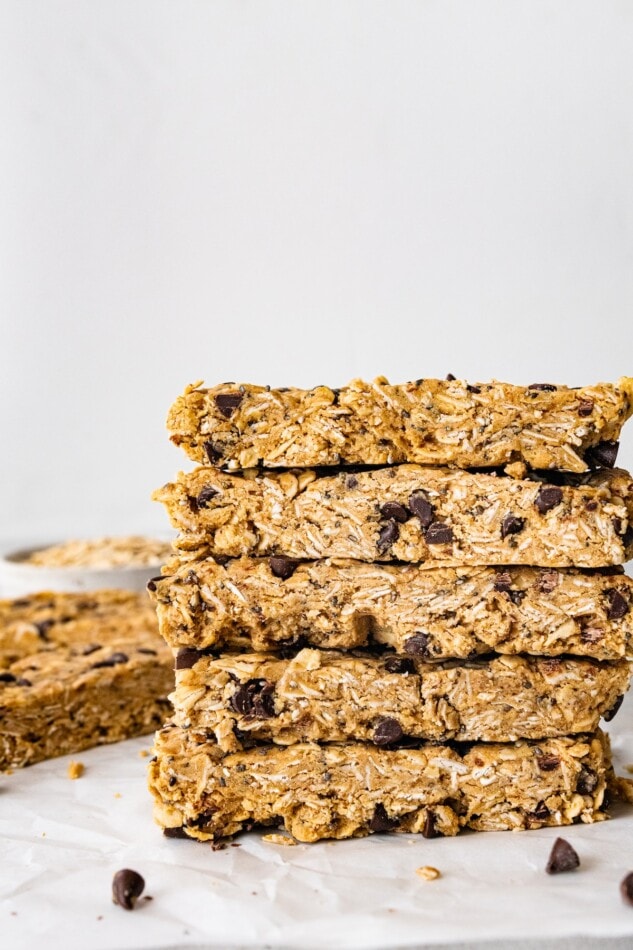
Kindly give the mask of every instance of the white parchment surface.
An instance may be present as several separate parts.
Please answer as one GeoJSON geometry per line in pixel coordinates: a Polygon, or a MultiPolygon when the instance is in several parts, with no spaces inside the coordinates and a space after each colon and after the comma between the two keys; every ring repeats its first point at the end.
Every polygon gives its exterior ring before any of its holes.
{"type": "MultiPolygon", "coordinates": [[[[612,821],[586,826],[516,833],[467,833],[458,837],[428,840],[415,836],[380,835],[353,841],[284,847],[264,842],[258,832],[240,837],[238,846],[214,852],[210,845],[164,838],[153,822],[145,778],[150,737],[98,749],[73,757],[85,763],[85,776],[72,782],[67,776],[68,756],[0,777],[0,947],[81,950],[199,947],[380,948],[412,947],[437,942],[568,936],[633,936],[633,908],[622,903],[619,882],[633,867],[633,806],[618,805],[612,821]],[[111,875],[126,866],[143,874],[151,901],[142,901],[129,913],[111,903],[111,875]],[[552,843],[559,832],[573,844],[581,857],[581,868],[573,873],[549,877],[543,871],[552,843]],[[439,868],[442,877],[429,883],[414,873],[421,864],[439,868]]],[[[619,774],[633,761],[633,696],[629,696],[610,728],[619,774]]]]}

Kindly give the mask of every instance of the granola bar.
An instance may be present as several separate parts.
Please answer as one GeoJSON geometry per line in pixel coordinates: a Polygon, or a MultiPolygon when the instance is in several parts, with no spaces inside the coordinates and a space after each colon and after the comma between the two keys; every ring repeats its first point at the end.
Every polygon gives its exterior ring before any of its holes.
{"type": "Polygon", "coordinates": [[[605,470],[575,479],[579,484],[546,485],[540,481],[408,465],[323,476],[311,471],[233,475],[204,467],[180,475],[153,495],[165,505],[173,525],[185,534],[176,544],[185,549],[205,549],[215,555],[275,554],[299,558],[341,557],[367,561],[421,562],[429,566],[521,564],[591,567],[620,564],[633,552],[633,479],[623,470],[605,470]]]}
{"type": "Polygon", "coordinates": [[[581,659],[508,656],[455,663],[436,664],[393,655],[378,658],[367,654],[302,649],[292,660],[259,653],[215,657],[185,653],[183,669],[177,661],[176,687],[170,698],[175,709],[174,723],[204,737],[213,737],[223,751],[232,752],[255,742],[289,745],[300,742],[369,741],[388,748],[406,737],[433,740],[508,742],[520,739],[541,739],[595,731],[602,715],[611,719],[629,685],[630,670],[628,662],[604,663],[581,659]]]}
{"type": "Polygon", "coordinates": [[[88,594],[38,594],[18,600],[0,602],[0,771],[32,764],[43,759],[76,752],[95,746],[151,732],[163,722],[169,708],[167,696],[173,685],[173,656],[158,634],[155,617],[146,595],[120,591],[100,591],[88,594]]]}
{"type": "Polygon", "coordinates": [[[162,635],[173,648],[221,649],[239,633],[255,651],[271,651],[300,642],[326,648],[347,649],[379,644],[422,658],[464,658],[483,653],[529,653],[554,656],[566,653],[613,660],[633,654],[633,579],[622,574],[516,567],[497,569],[487,567],[422,569],[417,565],[370,564],[348,560],[324,560],[298,563],[281,558],[243,558],[220,563],[211,558],[180,562],[176,558],[164,568],[171,574],[150,581],[162,635]]]}
{"type": "Polygon", "coordinates": [[[577,737],[457,747],[430,744],[417,748],[390,750],[363,743],[317,745],[304,743],[283,747],[269,745],[225,755],[213,741],[198,741],[187,731],[168,725],[157,734],[149,781],[155,800],[155,817],[168,835],[210,840],[232,835],[253,826],[282,824],[297,840],[311,842],[326,838],[346,838],[381,831],[419,832],[427,836],[456,834],[460,829],[493,830],[536,828],[604,819],[604,794],[611,776],[608,740],[602,733],[577,737]]]}
{"type": "Polygon", "coordinates": [[[196,461],[236,470],[263,465],[269,467],[304,467],[355,464],[382,465],[403,462],[464,467],[499,466],[520,461],[535,469],[557,469],[581,472],[614,457],[614,443],[633,408],[633,380],[623,377],[618,384],[603,384],[575,389],[543,383],[525,387],[498,382],[470,385],[461,380],[420,380],[393,386],[382,376],[370,384],[357,379],[339,390],[321,386],[310,390],[284,389],[228,383],[206,389],[199,382],[187,388],[170,409],[167,423],[171,440],[196,461]]]}

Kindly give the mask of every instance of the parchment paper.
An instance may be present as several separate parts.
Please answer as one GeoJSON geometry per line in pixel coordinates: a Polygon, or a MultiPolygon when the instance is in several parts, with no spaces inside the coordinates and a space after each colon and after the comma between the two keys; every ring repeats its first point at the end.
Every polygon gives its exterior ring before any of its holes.
{"type": "MultiPolygon", "coordinates": [[[[42,947],[87,950],[205,946],[212,947],[372,948],[421,946],[427,943],[560,936],[633,936],[633,907],[624,904],[618,891],[621,878],[633,868],[633,807],[618,805],[613,820],[588,826],[517,833],[467,833],[455,838],[427,840],[414,836],[381,835],[354,841],[283,847],[263,842],[258,832],[239,837],[240,846],[214,852],[210,845],[164,838],[153,822],[145,778],[150,737],[75,755],[86,765],[85,776],[72,782],[67,776],[68,757],[54,760],[0,778],[0,946],[13,949],[42,947]],[[151,901],[142,901],[129,913],[111,903],[111,875],[124,866],[142,873],[151,901]],[[582,868],[573,873],[550,877],[543,872],[552,843],[559,833],[569,840],[580,854],[582,868]],[[415,874],[416,868],[427,863],[441,870],[442,878],[427,883],[415,874]]],[[[629,696],[610,728],[620,772],[633,761],[633,697],[629,696]]]]}

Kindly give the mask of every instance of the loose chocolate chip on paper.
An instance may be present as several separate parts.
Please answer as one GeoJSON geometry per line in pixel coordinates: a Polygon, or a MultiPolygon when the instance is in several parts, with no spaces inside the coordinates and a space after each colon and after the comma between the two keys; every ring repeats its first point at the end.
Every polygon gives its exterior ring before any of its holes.
{"type": "Polygon", "coordinates": [[[269,564],[272,574],[277,577],[284,580],[290,578],[295,571],[299,564],[299,561],[280,555],[278,556],[271,556],[269,559],[269,564]]]}
{"type": "Polygon", "coordinates": [[[556,385],[545,383],[534,383],[536,384],[531,384],[527,387],[529,390],[540,391],[556,391],[558,387],[556,385]]]}
{"type": "Polygon", "coordinates": [[[618,620],[623,618],[629,611],[629,604],[626,598],[614,587],[605,591],[608,602],[607,618],[610,620],[618,620]]]}
{"type": "Polygon", "coordinates": [[[243,394],[238,392],[230,393],[219,394],[214,397],[218,410],[228,419],[240,405],[243,399],[243,394]]]}
{"type": "Polygon", "coordinates": [[[379,833],[392,831],[398,824],[398,820],[389,817],[383,804],[380,803],[375,806],[374,814],[369,823],[369,830],[379,833]]]}
{"type": "Polygon", "coordinates": [[[548,772],[553,771],[558,768],[560,761],[558,756],[551,754],[537,756],[537,763],[539,768],[543,771],[548,772]]]}
{"type": "Polygon", "coordinates": [[[409,507],[411,511],[419,520],[423,528],[428,528],[433,521],[434,515],[434,508],[427,498],[423,491],[419,490],[413,492],[409,498],[409,507]]]}
{"type": "Polygon", "coordinates": [[[407,674],[415,672],[415,666],[412,660],[403,657],[395,656],[390,656],[385,661],[384,665],[386,672],[394,674],[407,674]]]}
{"type": "Polygon", "coordinates": [[[95,669],[109,667],[113,667],[117,665],[127,663],[129,658],[124,652],[115,652],[109,657],[103,660],[97,662],[92,665],[91,669],[95,669]]]}
{"type": "Polygon", "coordinates": [[[385,717],[378,722],[374,730],[372,738],[374,743],[379,746],[388,746],[398,742],[402,738],[403,734],[402,728],[397,720],[389,717],[385,717]]]}
{"type": "Polygon", "coordinates": [[[625,876],[620,885],[620,890],[622,897],[626,903],[633,905],[633,871],[625,876]]]}
{"type": "Polygon", "coordinates": [[[404,506],[396,502],[386,502],[381,506],[380,511],[381,516],[386,519],[392,519],[400,523],[404,523],[409,519],[410,514],[404,506]]]}
{"type": "Polygon", "coordinates": [[[192,668],[195,664],[203,655],[203,653],[193,648],[182,648],[177,652],[175,659],[175,670],[189,669],[192,668]]]}
{"type": "Polygon", "coordinates": [[[114,875],[112,885],[112,894],[114,903],[127,910],[133,910],[138,899],[141,895],[145,886],[145,882],[142,876],[136,871],[129,869],[121,869],[114,875]]]}
{"type": "Polygon", "coordinates": [[[377,542],[378,552],[383,553],[389,549],[394,542],[398,540],[399,536],[399,528],[397,524],[393,519],[386,523],[380,530],[377,542]]]}
{"type": "Polygon", "coordinates": [[[580,770],[576,786],[576,792],[582,795],[592,795],[598,784],[598,774],[592,769],[583,765],[580,770]]]}
{"type": "Polygon", "coordinates": [[[440,544],[451,543],[454,539],[452,527],[441,522],[432,522],[426,530],[425,537],[427,544],[440,544]]]}
{"type": "Polygon", "coordinates": [[[519,533],[523,530],[525,523],[525,519],[516,516],[509,512],[504,518],[501,527],[501,536],[504,540],[507,536],[519,533]]]}
{"type": "Polygon", "coordinates": [[[617,699],[612,707],[607,712],[603,714],[603,719],[609,723],[615,716],[619,710],[622,704],[625,695],[620,695],[617,699]]]}
{"type": "Polygon", "coordinates": [[[404,645],[404,649],[407,654],[416,656],[429,657],[431,654],[428,647],[430,638],[428,634],[422,632],[418,632],[411,637],[407,639],[404,645]]]}
{"type": "Polygon", "coordinates": [[[578,868],[580,864],[580,860],[578,855],[574,848],[564,839],[559,837],[555,841],[553,846],[545,869],[548,874],[553,874],[569,872],[578,868]]]}
{"type": "Polygon", "coordinates": [[[585,460],[590,467],[595,468],[605,467],[606,468],[613,468],[616,461],[619,448],[619,441],[606,440],[596,444],[588,449],[585,454],[585,460]]]}
{"type": "Polygon", "coordinates": [[[554,486],[544,486],[538,493],[535,500],[535,506],[540,513],[544,514],[560,504],[563,498],[563,493],[561,488],[554,486]]]}
{"type": "Polygon", "coordinates": [[[594,404],[593,400],[587,399],[583,399],[579,401],[578,410],[578,415],[582,417],[586,417],[592,414],[594,408],[594,404]]]}
{"type": "Polygon", "coordinates": [[[205,486],[199,493],[196,499],[198,509],[205,509],[209,507],[209,503],[213,498],[219,494],[218,491],[210,486],[205,486]]]}

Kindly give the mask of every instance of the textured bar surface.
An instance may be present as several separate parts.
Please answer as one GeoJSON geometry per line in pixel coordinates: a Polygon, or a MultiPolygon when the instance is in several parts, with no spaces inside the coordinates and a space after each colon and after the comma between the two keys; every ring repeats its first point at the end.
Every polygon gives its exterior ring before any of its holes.
{"type": "Polygon", "coordinates": [[[366,561],[422,562],[429,566],[523,564],[590,567],[621,564],[633,550],[633,480],[622,470],[605,470],[575,479],[578,485],[546,485],[538,481],[408,465],[352,473],[344,472],[320,477],[313,471],[234,475],[203,467],[179,476],[153,495],[165,504],[173,525],[185,533],[176,544],[217,555],[276,554],[299,558],[343,557],[366,561]]]}
{"type": "Polygon", "coordinates": [[[590,660],[509,656],[459,663],[436,664],[390,655],[386,657],[303,649],[291,660],[258,653],[214,658],[201,655],[190,667],[176,671],[176,689],[171,695],[175,723],[205,737],[210,732],[224,752],[235,751],[256,741],[287,745],[299,742],[369,741],[381,746],[392,746],[404,737],[433,740],[509,742],[519,739],[542,739],[596,731],[601,717],[617,708],[629,685],[629,663],[600,664],[590,660]]]}
{"type": "Polygon", "coordinates": [[[151,732],[161,724],[169,709],[167,697],[174,684],[173,656],[158,634],[157,624],[147,595],[116,591],[100,591],[83,594],[38,594],[15,601],[0,601],[0,771],[31,764],[48,758],[151,732]]]}
{"type": "Polygon", "coordinates": [[[369,564],[347,560],[325,560],[295,564],[263,558],[240,558],[221,564],[210,558],[181,563],[175,558],[166,568],[172,574],[151,582],[161,633],[173,648],[219,649],[234,640],[238,632],[255,651],[272,651],[298,642],[326,648],[349,649],[378,643],[425,659],[464,658],[483,653],[529,653],[554,656],[566,653],[613,660],[633,654],[633,579],[623,574],[515,567],[495,569],[486,567],[421,569],[416,565],[369,564]]]}
{"type": "Polygon", "coordinates": [[[623,377],[617,385],[604,384],[576,389],[553,385],[523,387],[497,382],[470,386],[462,380],[420,380],[393,386],[382,376],[370,384],[357,379],[337,391],[321,386],[311,390],[281,389],[229,383],[205,389],[199,384],[188,388],[170,409],[167,423],[173,443],[181,446],[193,460],[236,470],[262,465],[269,467],[305,467],[350,464],[382,465],[403,462],[464,467],[499,466],[520,461],[535,469],[556,469],[583,472],[592,461],[591,447],[618,439],[622,425],[632,413],[633,380],[623,377]]]}
{"type": "Polygon", "coordinates": [[[463,827],[488,830],[534,828],[600,820],[607,781],[611,779],[608,739],[600,732],[589,736],[510,744],[480,744],[458,748],[430,744],[417,749],[385,750],[368,744],[267,746],[226,755],[211,741],[197,743],[186,731],[168,725],[156,736],[155,757],[150,766],[150,788],[155,798],[155,818],[173,835],[183,834],[203,840],[230,836],[253,825],[283,824],[299,841],[310,842],[325,838],[346,838],[386,830],[454,835],[463,827]]]}

